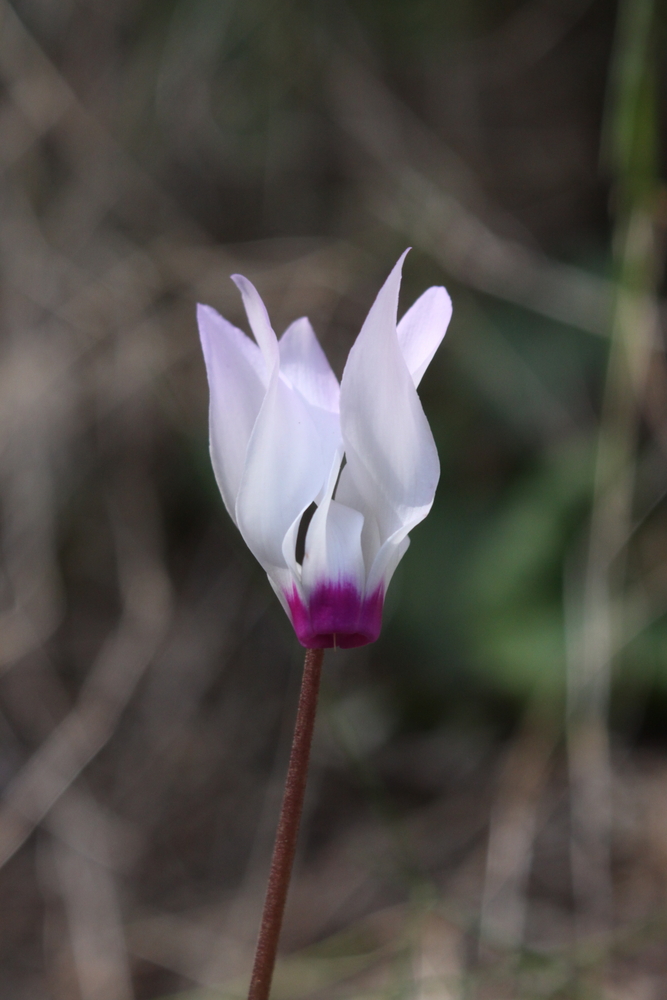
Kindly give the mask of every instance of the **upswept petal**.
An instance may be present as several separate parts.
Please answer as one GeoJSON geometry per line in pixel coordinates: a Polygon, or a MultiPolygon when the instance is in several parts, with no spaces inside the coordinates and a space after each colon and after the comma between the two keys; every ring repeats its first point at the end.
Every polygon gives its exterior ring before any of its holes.
{"type": "Polygon", "coordinates": [[[368,505],[357,488],[346,464],[342,471],[336,490],[336,497],[338,501],[360,511],[364,517],[364,523],[361,540],[363,557],[367,571],[366,593],[374,593],[381,586],[384,594],[399,562],[409,547],[410,541],[403,526],[383,542],[372,510],[368,505]]]}
{"type": "Polygon", "coordinates": [[[332,499],[342,455],[339,451],[330,469],[324,495],[312,518],[306,535],[301,580],[303,590],[306,595],[318,585],[324,584],[331,585],[346,584],[354,586],[361,597],[364,593],[366,575],[361,540],[364,517],[361,512],[332,499]]]}
{"type": "Polygon", "coordinates": [[[289,569],[282,567],[271,567],[267,572],[267,577],[271,586],[279,600],[290,621],[292,617],[287,595],[295,591],[300,594],[300,585],[295,582],[289,569]]]}
{"type": "Polygon", "coordinates": [[[444,287],[434,286],[425,291],[402,317],[397,327],[398,342],[405,362],[412,376],[416,388],[445,334],[452,316],[452,306],[451,299],[444,287]]]}
{"type": "Polygon", "coordinates": [[[248,444],[266,392],[267,371],[258,347],[241,331],[208,306],[198,305],[197,315],[210,392],[209,418],[210,448],[213,468],[226,508],[235,521],[235,508],[244,468],[248,444]]]}
{"type": "Polygon", "coordinates": [[[318,432],[303,400],[280,375],[277,365],[248,444],[245,467],[236,504],[236,520],[246,542],[253,553],[268,572],[274,567],[285,567],[282,546],[285,535],[321,490],[328,472],[324,463],[318,432]]]}
{"type": "Polygon", "coordinates": [[[340,388],[335,375],[319,343],[308,319],[303,317],[290,325],[279,340],[280,364],[281,373],[300,394],[306,403],[319,434],[325,464],[330,465],[336,452],[341,446],[339,411],[339,400],[340,388]]]}
{"type": "Polygon", "coordinates": [[[409,546],[411,540],[404,532],[400,531],[386,540],[379,550],[368,575],[367,586],[368,592],[372,592],[381,585],[385,594],[392,577],[399,563],[409,546]]]}
{"type": "Polygon", "coordinates": [[[321,504],[313,516],[307,532],[301,580],[304,593],[308,595],[319,585],[352,585],[362,597],[365,591],[366,575],[361,546],[361,535],[364,519],[361,513],[328,498],[321,504]]]}
{"type": "Polygon", "coordinates": [[[429,513],[439,476],[439,462],[434,441],[411,376],[400,349],[396,329],[396,318],[403,254],[380,291],[350,352],[341,383],[341,428],[349,472],[365,502],[375,513],[382,543],[398,532],[396,542],[429,513]]]}
{"type": "Polygon", "coordinates": [[[364,519],[361,541],[363,558],[367,569],[371,567],[381,546],[380,532],[374,510],[366,501],[356,484],[350,473],[350,468],[347,463],[343,468],[335,492],[336,501],[360,512],[364,519]]]}
{"type": "Polygon", "coordinates": [[[307,319],[296,320],[278,342],[263,302],[251,282],[239,275],[232,276],[241,293],[256,344],[208,307],[199,307],[198,316],[211,394],[210,423],[212,461],[224,501],[249,547],[264,568],[303,645],[352,647],[374,641],[380,632],[384,597],[389,581],[409,544],[408,531],[426,515],[432,504],[440,469],[434,442],[415,389],[447,329],[452,305],[444,288],[430,288],[395,325],[404,253],[379,293],[349,356],[340,388],[307,319]],[[314,500],[318,505],[306,535],[303,565],[296,563],[296,543],[302,515],[314,500]],[[339,477],[343,452],[347,461],[339,477]]]}
{"type": "Polygon", "coordinates": [[[311,406],[338,413],[340,388],[338,381],[318,341],[315,333],[307,317],[303,317],[293,322],[285,331],[279,341],[281,371],[311,406]]]}
{"type": "Polygon", "coordinates": [[[256,288],[248,279],[241,275],[236,274],[231,276],[241,293],[245,309],[251,329],[270,373],[279,363],[279,356],[277,339],[272,327],[266,308],[256,288]]]}

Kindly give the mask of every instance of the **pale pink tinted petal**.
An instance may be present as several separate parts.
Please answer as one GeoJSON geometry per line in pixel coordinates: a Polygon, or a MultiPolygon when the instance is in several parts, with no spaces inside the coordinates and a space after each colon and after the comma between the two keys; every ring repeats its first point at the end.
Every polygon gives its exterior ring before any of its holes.
{"type": "Polygon", "coordinates": [[[282,551],[283,540],[294,523],[322,489],[328,470],[324,463],[318,434],[304,401],[281,377],[276,368],[249,443],[244,472],[236,505],[237,523],[248,546],[265,568],[286,566],[282,551]]]}
{"type": "Polygon", "coordinates": [[[211,458],[218,485],[228,511],[235,520],[235,506],[244,468],[248,444],[265,395],[263,380],[266,376],[266,370],[258,348],[248,337],[209,307],[198,305],[197,315],[210,392],[209,422],[211,458]]]}
{"type": "Polygon", "coordinates": [[[251,329],[260,348],[268,369],[272,371],[278,362],[278,348],[277,339],[272,327],[266,308],[256,288],[248,279],[241,275],[235,274],[231,278],[240,290],[248,319],[251,329]]]}
{"type": "Polygon", "coordinates": [[[410,374],[400,349],[396,329],[396,316],[403,255],[393,270],[379,294],[350,353],[343,375],[341,387],[341,426],[349,473],[365,502],[375,513],[382,543],[399,530],[404,535],[428,513],[432,504],[439,475],[439,463],[434,441],[410,374]]]}
{"type": "Polygon", "coordinates": [[[443,287],[435,286],[426,290],[404,315],[397,327],[398,341],[404,359],[413,379],[414,385],[418,386],[424,373],[443,338],[448,327],[452,313],[452,303],[449,295],[443,287]]]}

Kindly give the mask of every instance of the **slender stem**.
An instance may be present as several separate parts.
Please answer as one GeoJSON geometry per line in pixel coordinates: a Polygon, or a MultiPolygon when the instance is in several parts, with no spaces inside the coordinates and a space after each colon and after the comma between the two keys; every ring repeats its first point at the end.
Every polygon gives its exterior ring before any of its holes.
{"type": "Polygon", "coordinates": [[[268,884],[249,992],[247,1000],[268,1000],[270,991],[284,910],[294,858],[304,799],[323,657],[323,649],[308,649],[305,658],[304,669],[294,734],[280,817],[276,836],[268,884]]]}

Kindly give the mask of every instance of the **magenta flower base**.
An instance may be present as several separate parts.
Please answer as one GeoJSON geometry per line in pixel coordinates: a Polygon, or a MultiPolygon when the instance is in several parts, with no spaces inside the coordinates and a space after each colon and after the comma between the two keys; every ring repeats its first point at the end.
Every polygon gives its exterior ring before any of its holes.
{"type": "Polygon", "coordinates": [[[286,595],[294,628],[301,644],[308,648],[349,648],[361,646],[376,641],[381,630],[384,589],[381,585],[373,594],[363,597],[355,585],[350,583],[337,584],[324,584],[317,587],[310,596],[307,607],[304,603],[295,587],[291,594],[286,595]]]}

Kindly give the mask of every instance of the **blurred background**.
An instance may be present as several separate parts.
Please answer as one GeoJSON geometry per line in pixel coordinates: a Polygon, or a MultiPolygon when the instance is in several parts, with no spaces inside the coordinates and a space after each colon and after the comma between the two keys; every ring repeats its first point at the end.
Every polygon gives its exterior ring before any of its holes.
{"type": "Polygon", "coordinates": [[[667,995],[667,383],[662,324],[667,193],[662,180],[665,12],[650,0],[412,0],[290,0],[0,0],[0,781],[0,993],[9,1000],[210,1000],[245,996],[294,718],[303,654],[272,592],[223,509],[208,459],[206,383],[193,312],[201,300],[246,328],[232,273],[240,270],[258,285],[279,333],[299,315],[309,315],[337,373],[386,274],[408,244],[401,312],[430,284],[446,284],[454,300],[454,322],[420,389],[443,463],[438,496],[391,585],[382,637],[374,647],[327,655],[306,811],[275,985],[275,998],[557,998],[657,1000],[667,995]]]}

